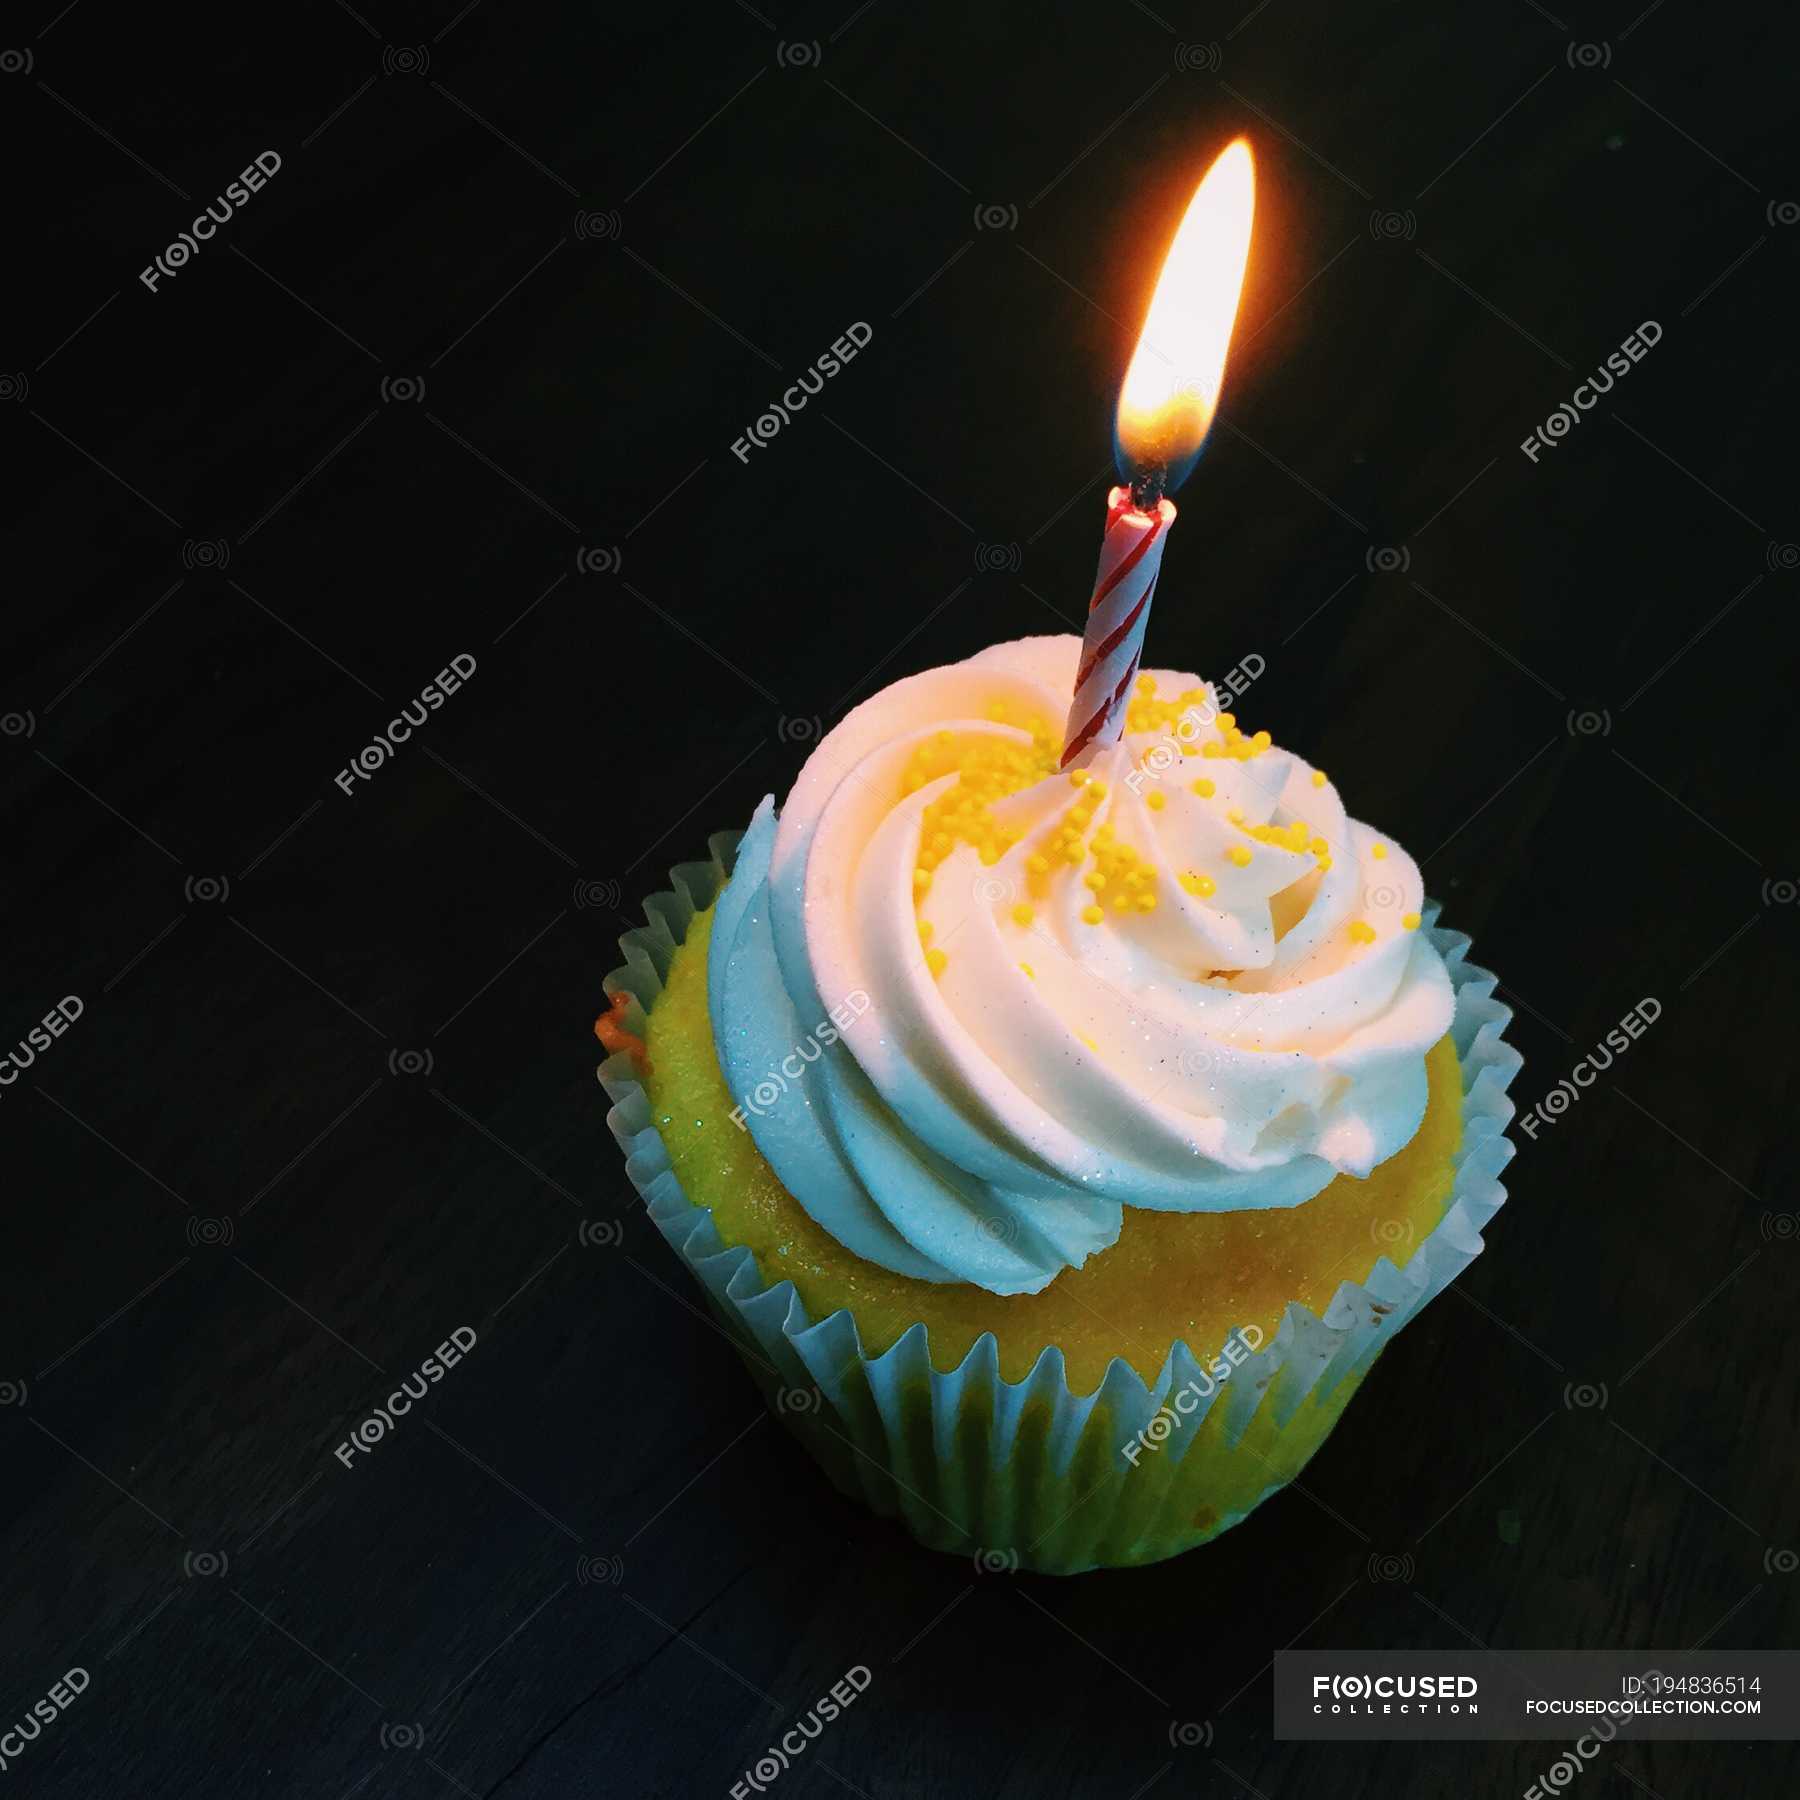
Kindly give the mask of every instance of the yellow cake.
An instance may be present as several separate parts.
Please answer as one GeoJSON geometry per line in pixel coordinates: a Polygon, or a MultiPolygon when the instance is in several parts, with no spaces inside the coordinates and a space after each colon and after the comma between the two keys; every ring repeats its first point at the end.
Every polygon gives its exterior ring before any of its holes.
{"type": "Polygon", "coordinates": [[[934,1367],[954,1369],[984,1331],[995,1333],[1003,1377],[1021,1381],[1047,1345],[1063,1350],[1071,1391],[1084,1395],[1098,1386],[1114,1354],[1123,1356],[1147,1383],[1154,1382],[1174,1342],[1183,1341],[1203,1362],[1239,1327],[1272,1339],[1289,1301],[1323,1314],[1340,1282],[1363,1282],[1383,1254],[1401,1266],[1445,1212],[1461,1130],[1461,1085],[1455,1049],[1446,1037],[1428,1055],[1432,1101],[1413,1141],[1363,1181],[1341,1175],[1314,1199],[1294,1208],[1216,1213],[1128,1211],[1119,1241],[1035,1294],[1000,1296],[970,1285],[912,1280],[856,1258],[818,1225],[780,1183],[749,1134],[732,1123],[733,1102],[719,1068],[707,1006],[706,967],[713,912],[710,906],[695,917],[649,1017],[647,1090],[656,1127],[688,1199],[710,1210],[722,1242],[751,1250],[766,1280],[791,1279],[814,1320],[848,1307],[870,1355],[884,1353],[917,1321],[927,1325],[934,1367]]]}

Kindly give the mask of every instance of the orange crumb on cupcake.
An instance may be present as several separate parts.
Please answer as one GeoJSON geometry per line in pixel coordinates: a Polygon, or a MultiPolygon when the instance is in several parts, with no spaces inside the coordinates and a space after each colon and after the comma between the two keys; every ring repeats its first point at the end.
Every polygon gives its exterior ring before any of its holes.
{"type": "Polygon", "coordinates": [[[609,1054],[629,1053],[642,1076],[651,1071],[644,1039],[628,1030],[624,1022],[626,1012],[634,997],[622,990],[610,996],[608,1008],[594,1021],[594,1034],[609,1054]]]}

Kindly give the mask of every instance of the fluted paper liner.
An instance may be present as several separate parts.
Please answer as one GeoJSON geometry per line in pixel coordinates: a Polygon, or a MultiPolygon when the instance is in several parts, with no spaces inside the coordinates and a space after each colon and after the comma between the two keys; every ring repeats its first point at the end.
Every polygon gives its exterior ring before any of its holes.
{"type": "MultiPolygon", "coordinates": [[[[1153,1385],[1117,1356],[1096,1392],[1079,1397],[1068,1389],[1061,1350],[1047,1347],[1022,1382],[1003,1380],[993,1333],[983,1334],[953,1371],[934,1369],[923,1322],[878,1357],[867,1354],[848,1308],[814,1322],[790,1280],[767,1283],[750,1249],[723,1245],[709,1210],[690,1203],[673,1170],[630,1056],[612,1055],[597,1072],[613,1103],[607,1118],[653,1221],[696,1278],[766,1396],[841,1489],[935,1548],[975,1556],[986,1566],[1066,1572],[1155,1561],[1217,1536],[1294,1477],[1324,1439],[1386,1342],[1482,1251],[1481,1230],[1506,1200],[1499,1176],[1515,1150],[1504,1131],[1515,1110],[1505,1092],[1523,1060],[1502,1038],[1511,1011],[1492,996],[1498,978],[1467,961],[1468,937],[1438,927],[1433,903],[1422,926],[1445,959],[1456,995],[1452,1035],[1464,1080],[1462,1129],[1447,1212],[1402,1268],[1383,1255],[1363,1283],[1342,1282],[1323,1316],[1289,1303],[1275,1335],[1217,1382],[1205,1374],[1224,1346],[1210,1346],[1202,1359],[1177,1340],[1153,1385]],[[1200,1397],[1186,1415],[1164,1406],[1192,1383],[1200,1397]],[[1125,1448],[1147,1436],[1134,1464],[1125,1448]]],[[[675,866],[671,888],[644,903],[648,923],[618,940],[627,965],[605,978],[606,994],[630,993],[624,1023],[639,1035],[692,920],[724,887],[742,834],[728,831],[710,839],[711,860],[675,866]]]]}

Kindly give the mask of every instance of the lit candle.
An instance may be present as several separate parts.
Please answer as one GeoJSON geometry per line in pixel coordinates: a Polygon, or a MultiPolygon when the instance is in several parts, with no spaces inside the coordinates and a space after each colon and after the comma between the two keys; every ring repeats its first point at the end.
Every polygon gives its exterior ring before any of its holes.
{"type": "Polygon", "coordinates": [[[1215,414],[1248,251],[1254,203],[1253,165],[1249,145],[1240,138],[1221,152],[1196,191],[1163,264],[1139,340],[1120,390],[1114,447],[1122,484],[1108,495],[1107,521],[1065,736],[1063,767],[1122,736],[1130,691],[1141,659],[1144,631],[1165,545],[1177,511],[1167,496],[1192,471],[1215,414]]]}

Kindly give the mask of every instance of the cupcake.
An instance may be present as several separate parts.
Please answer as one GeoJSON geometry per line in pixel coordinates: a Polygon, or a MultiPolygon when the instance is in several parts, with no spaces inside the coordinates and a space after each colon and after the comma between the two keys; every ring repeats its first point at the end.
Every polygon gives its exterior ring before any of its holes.
{"type": "Polygon", "coordinates": [[[1078,639],[1026,638],[895,683],[857,707],[817,744],[778,812],[772,798],[647,903],[648,927],[627,934],[600,1025],[611,1124],[653,1220],[698,1281],[776,1409],[841,1488],[943,1550],[1055,1573],[1156,1561],[1215,1537],[1296,1475],[1336,1422],[1389,1338],[1481,1250],[1480,1228],[1500,1206],[1515,1053],[1500,1037],[1509,1013],[1425,900],[1417,866],[1395,842],[1351,818],[1327,774],[1241,725],[1203,682],[1165,670],[1139,676],[1122,739],[1057,768],[1078,639]]]}

